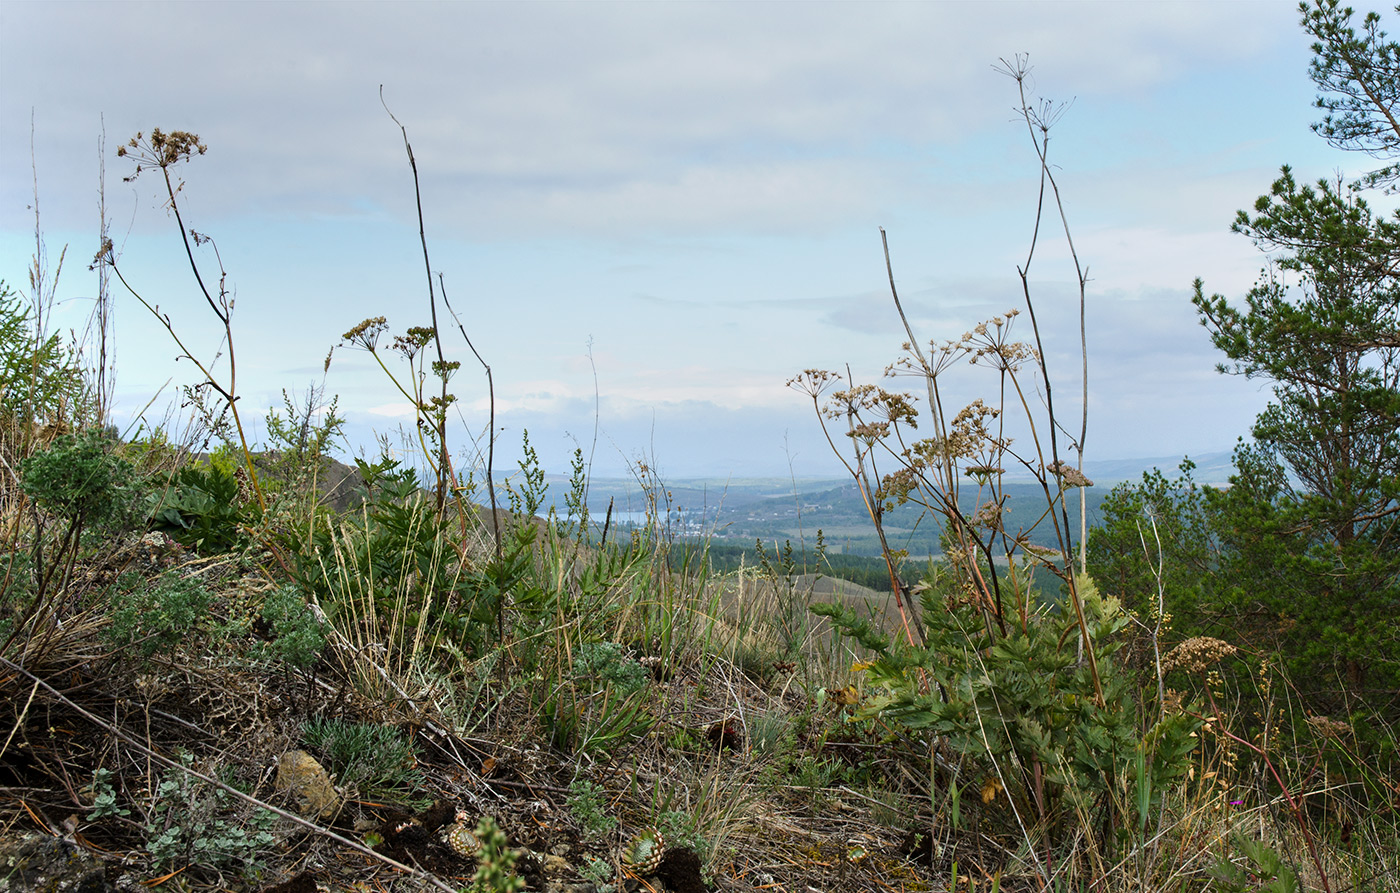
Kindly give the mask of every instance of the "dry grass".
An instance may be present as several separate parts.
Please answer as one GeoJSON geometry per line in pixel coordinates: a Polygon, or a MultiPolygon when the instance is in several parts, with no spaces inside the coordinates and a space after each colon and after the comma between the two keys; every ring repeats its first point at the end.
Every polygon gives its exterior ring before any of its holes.
{"type": "MultiPolygon", "coordinates": [[[[1171,791],[1145,833],[1129,840],[1107,838],[1088,821],[1046,861],[995,796],[982,802],[982,785],[925,734],[855,714],[875,694],[851,667],[862,655],[807,609],[814,600],[841,599],[890,632],[900,628],[883,595],[821,576],[683,575],[645,548],[599,577],[596,549],[542,534],[506,608],[507,641],[484,649],[453,637],[465,580],[493,559],[484,524],[463,544],[448,536],[399,577],[365,578],[351,556],[364,506],[336,519],[305,504],[291,532],[323,525],[328,545],[315,569],[338,601],[322,605],[327,646],[304,670],[266,656],[271,634],[259,618],[267,593],[287,583],[276,555],[252,540],[243,552],[203,557],[128,534],[116,548],[85,547],[71,586],[10,643],[0,683],[5,705],[3,835],[67,835],[109,872],[149,881],[177,869],[185,889],[266,889],[308,871],[331,888],[421,889],[424,879],[351,848],[341,837],[460,889],[475,870],[436,836],[458,810],[498,820],[513,845],[535,853],[517,867],[533,889],[621,870],[618,853],[631,834],[660,826],[673,852],[694,852],[713,890],[1206,890],[1218,860],[1235,853],[1240,836],[1260,839],[1290,858],[1305,888],[1320,888],[1321,877],[1301,858],[1300,831],[1247,755],[1212,738],[1199,754],[1190,781],[1171,791]],[[256,877],[194,852],[160,861],[149,849],[153,828],[173,811],[218,830],[259,828],[258,808],[199,782],[162,795],[172,770],[152,754],[187,765],[273,807],[294,808],[269,770],[282,752],[303,746],[303,726],[317,717],[394,729],[416,748],[415,788],[397,799],[354,798],[322,835],[276,819],[256,877]],[[108,592],[122,573],[150,587],[161,574],[198,582],[212,593],[211,612],[172,646],[143,656],[139,643],[111,640],[108,592]],[[580,779],[598,785],[612,828],[589,827],[574,792],[580,779]],[[603,642],[616,646],[616,661],[581,676],[578,661],[603,642]],[[105,784],[125,816],[97,809],[105,784]],[[950,810],[949,784],[963,790],[956,817],[950,810]],[[553,595],[531,609],[530,587],[553,595]],[[644,680],[629,695],[624,678],[644,680]]],[[[1319,812],[1312,826],[1332,889],[1384,889],[1398,870],[1393,812],[1347,778],[1323,777],[1299,783],[1295,794],[1319,812]]],[[[685,889],[687,873],[672,865],[672,889],[685,889]]],[[[31,533],[15,514],[16,546],[31,533]]],[[[1291,783],[1309,767],[1288,763],[1291,783]]]]}

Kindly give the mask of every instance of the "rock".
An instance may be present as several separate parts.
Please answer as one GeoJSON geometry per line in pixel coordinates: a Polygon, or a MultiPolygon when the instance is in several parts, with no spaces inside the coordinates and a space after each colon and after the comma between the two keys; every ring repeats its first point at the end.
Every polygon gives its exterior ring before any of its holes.
{"type": "Polygon", "coordinates": [[[333,785],[329,774],[310,754],[300,750],[292,750],[283,754],[279,760],[276,782],[276,789],[291,793],[295,809],[305,817],[329,821],[333,820],[343,804],[340,793],[333,785]]]}
{"type": "Polygon", "coordinates": [[[115,888],[107,881],[102,864],[90,854],[72,842],[59,837],[45,836],[33,833],[6,840],[0,840],[0,893],[17,893],[40,890],[50,893],[111,893],[115,888]]]}
{"type": "Polygon", "coordinates": [[[543,864],[543,870],[545,874],[552,876],[558,876],[570,874],[573,870],[572,864],[566,859],[558,855],[552,854],[544,855],[543,864]]]}

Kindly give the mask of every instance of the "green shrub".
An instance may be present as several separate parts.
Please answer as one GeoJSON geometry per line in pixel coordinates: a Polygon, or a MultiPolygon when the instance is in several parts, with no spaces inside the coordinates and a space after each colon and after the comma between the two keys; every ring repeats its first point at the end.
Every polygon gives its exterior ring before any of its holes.
{"type": "Polygon", "coordinates": [[[207,465],[189,464],[179,470],[171,486],[151,495],[147,511],[153,528],[169,533],[176,540],[202,554],[215,554],[229,551],[246,542],[244,527],[251,519],[251,512],[241,504],[239,482],[232,463],[215,456],[207,465]]]}
{"type": "MultiPolygon", "coordinates": [[[[413,468],[400,468],[398,460],[388,459],[372,464],[356,459],[366,483],[368,503],[364,509],[336,518],[319,516],[310,536],[303,530],[285,531],[278,535],[281,546],[292,557],[295,580],[303,591],[316,593],[319,602],[333,618],[339,619],[343,610],[358,616],[401,617],[400,629],[417,630],[420,620],[429,621],[429,628],[451,636],[472,625],[447,598],[461,582],[452,558],[458,553],[449,538],[453,530],[426,498],[413,468]]],[[[375,628],[365,633],[381,640],[387,631],[375,628]]]]}
{"type": "Polygon", "coordinates": [[[81,422],[87,419],[87,398],[81,369],[72,353],[55,334],[41,340],[26,302],[4,282],[0,280],[0,423],[8,427],[20,423],[43,424],[56,421],[81,422]]]}
{"type": "Polygon", "coordinates": [[[474,834],[482,845],[478,858],[478,868],[472,878],[471,893],[516,893],[526,887],[525,880],[513,872],[517,855],[508,845],[507,836],[497,825],[494,819],[488,816],[481,819],[474,834]]]}
{"type": "Polygon", "coordinates": [[[569,784],[568,809],[583,828],[585,835],[594,837],[603,835],[615,828],[618,823],[609,811],[604,789],[595,783],[585,778],[576,778],[569,784]]]}
{"type": "MultiPolygon", "coordinates": [[[[18,466],[21,488],[33,504],[34,533],[28,558],[29,578],[6,594],[6,601],[25,588],[34,593],[30,605],[21,615],[24,623],[46,604],[52,609],[59,604],[50,597],[65,590],[74,568],[85,529],[114,529],[127,519],[134,499],[134,472],[130,464],[112,452],[112,444],[100,431],[94,430],[57,436],[46,448],[24,458],[18,466]]],[[[6,642],[14,629],[6,631],[6,642]]]]}
{"type": "Polygon", "coordinates": [[[629,695],[647,686],[650,681],[650,674],[641,664],[627,655],[623,646],[613,642],[588,642],[579,647],[573,659],[573,673],[577,682],[612,687],[621,695],[629,695]]]}
{"type": "Polygon", "coordinates": [[[111,595],[110,625],[106,633],[108,640],[118,646],[135,646],[143,656],[150,657],[158,651],[175,647],[190,635],[200,633],[206,625],[213,596],[203,584],[196,580],[168,573],[151,582],[137,580],[133,589],[116,588],[111,595]]]}
{"type": "Polygon", "coordinates": [[[592,883],[598,893],[614,893],[616,887],[613,882],[616,878],[616,870],[611,863],[603,859],[595,857],[590,857],[587,862],[579,867],[579,872],[585,881],[592,883]]]}
{"type": "Polygon", "coordinates": [[[1209,872],[1216,882],[1214,889],[1227,893],[1297,893],[1301,889],[1297,873],[1294,869],[1287,865],[1277,852],[1262,841],[1240,837],[1235,840],[1245,864],[1241,867],[1223,856],[1209,872]]]}
{"type": "Polygon", "coordinates": [[[95,820],[110,816],[120,818],[130,815],[130,810],[119,806],[117,798],[117,792],[112,785],[112,779],[115,773],[111,769],[100,768],[95,771],[92,785],[93,801],[91,809],[88,816],[89,820],[95,820]]]}
{"type": "MultiPolygon", "coordinates": [[[[216,870],[237,869],[245,880],[253,881],[262,873],[263,865],[260,857],[275,842],[272,833],[275,817],[270,811],[251,808],[222,789],[214,787],[184,772],[172,770],[163,775],[157,786],[154,803],[148,814],[146,848],[160,868],[200,866],[216,870]]],[[[190,755],[182,754],[182,765],[190,766],[193,761],[190,755]]]]}
{"type": "Polygon", "coordinates": [[[541,716],[553,744],[562,749],[598,755],[607,753],[618,745],[642,737],[655,721],[648,708],[650,674],[642,665],[628,656],[624,647],[614,642],[587,641],[575,648],[571,667],[557,685],[552,682],[548,696],[542,699],[541,716]]]}
{"type": "Polygon", "coordinates": [[[302,670],[310,669],[318,661],[327,641],[326,632],[299,590],[291,586],[283,586],[269,593],[264,602],[261,617],[267,623],[273,638],[261,649],[265,655],[302,670]]]}
{"type": "Polygon", "coordinates": [[[422,781],[416,767],[415,747],[395,729],[381,725],[318,717],[303,725],[303,739],[309,749],[317,753],[336,775],[340,785],[347,790],[358,791],[361,795],[401,798],[419,789],[422,781]]]}
{"type": "Polygon", "coordinates": [[[60,435],[46,448],[24,459],[20,465],[21,485],[27,496],[48,513],[69,523],[70,527],[79,531],[88,526],[103,525],[124,519],[133,494],[135,473],[130,463],[112,451],[112,442],[100,431],[92,429],[80,433],[60,435]]]}
{"type": "MultiPolygon", "coordinates": [[[[1053,843],[1063,842],[1084,827],[1116,830],[1141,829],[1169,786],[1186,775],[1200,722],[1185,713],[1168,713],[1141,732],[1132,679],[1113,659],[1128,619],[1114,599],[1100,598],[1090,581],[1081,578],[1079,585],[1104,695],[1100,702],[1088,664],[1076,654],[1077,620],[1033,594],[1026,625],[1011,625],[1006,636],[993,639],[975,606],[947,586],[948,579],[934,574],[921,592],[926,643],[919,648],[895,643],[844,606],[820,605],[813,608],[876,654],[864,670],[878,691],[856,714],[894,720],[911,729],[928,731],[965,760],[964,784],[979,784],[985,804],[1007,803],[1019,817],[1035,817],[1035,828],[1053,843]]],[[[1112,849],[1114,835],[1103,841],[1112,849]]]]}
{"type": "Polygon", "coordinates": [[[285,388],[282,392],[283,410],[279,412],[275,407],[268,410],[265,419],[269,449],[268,457],[273,459],[279,477],[295,483],[302,477],[321,468],[330,454],[336,436],[341,435],[345,420],[337,415],[338,397],[334,397],[323,407],[324,389],[312,385],[299,403],[285,388]]]}

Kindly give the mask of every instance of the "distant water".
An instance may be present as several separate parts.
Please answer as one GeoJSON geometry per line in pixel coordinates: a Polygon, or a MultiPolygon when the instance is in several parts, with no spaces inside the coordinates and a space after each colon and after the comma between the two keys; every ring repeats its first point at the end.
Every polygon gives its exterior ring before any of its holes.
{"type": "MultiPolygon", "coordinates": [[[[707,523],[712,528],[715,522],[715,513],[713,509],[707,513],[684,511],[673,511],[669,513],[663,513],[659,520],[660,525],[673,532],[700,533],[707,523]]],[[[632,527],[648,525],[648,514],[644,511],[623,511],[613,510],[610,524],[615,527],[632,527]]],[[[589,511],[590,522],[597,528],[607,523],[608,515],[606,511],[589,511]]]]}
{"type": "MultiPolygon", "coordinates": [[[[615,511],[611,514],[611,524],[628,524],[635,525],[647,523],[647,513],[639,511],[615,511]]],[[[601,512],[590,512],[590,518],[593,523],[600,525],[607,521],[608,514],[605,510],[601,512]]]]}

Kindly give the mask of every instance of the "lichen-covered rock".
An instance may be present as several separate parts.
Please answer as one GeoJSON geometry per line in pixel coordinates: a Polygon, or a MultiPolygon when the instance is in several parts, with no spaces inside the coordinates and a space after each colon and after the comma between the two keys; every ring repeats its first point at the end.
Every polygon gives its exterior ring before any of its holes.
{"type": "Polygon", "coordinates": [[[291,793],[295,809],[304,816],[325,821],[333,820],[341,808],[343,801],[325,769],[309,754],[300,750],[292,750],[283,754],[279,760],[276,782],[277,790],[291,793]]]}
{"type": "Polygon", "coordinates": [[[109,893],[115,889],[106,879],[102,864],[79,846],[62,838],[35,834],[25,834],[9,839],[0,839],[0,893],[28,893],[33,890],[48,893],[109,893]]]}

